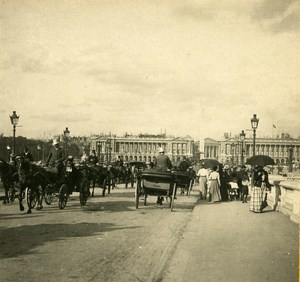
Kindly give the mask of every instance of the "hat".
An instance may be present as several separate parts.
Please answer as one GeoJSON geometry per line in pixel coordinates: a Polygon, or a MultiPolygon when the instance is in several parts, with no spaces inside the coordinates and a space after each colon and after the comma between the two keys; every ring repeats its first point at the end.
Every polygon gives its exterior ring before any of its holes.
{"type": "Polygon", "coordinates": [[[53,146],[59,144],[58,140],[56,139],[54,139],[53,142],[52,146],[53,144],[53,146]]]}
{"type": "Polygon", "coordinates": [[[163,148],[159,148],[158,153],[164,153],[164,149],[163,148]]]}

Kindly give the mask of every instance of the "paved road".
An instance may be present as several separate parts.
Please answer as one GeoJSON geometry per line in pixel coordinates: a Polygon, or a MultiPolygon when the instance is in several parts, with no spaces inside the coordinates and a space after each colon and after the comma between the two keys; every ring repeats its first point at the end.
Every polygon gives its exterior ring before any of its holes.
{"type": "Polygon", "coordinates": [[[244,204],[238,201],[214,204],[199,201],[193,212],[193,216],[186,229],[184,235],[177,248],[168,270],[165,274],[163,281],[168,282],[178,281],[183,282],[205,281],[258,282],[262,281],[283,282],[298,282],[298,251],[299,229],[298,225],[290,221],[288,217],[280,213],[267,209],[264,213],[256,214],[249,211],[248,204],[244,204]]]}
{"type": "Polygon", "coordinates": [[[298,247],[299,231],[298,225],[290,221],[288,217],[282,214],[268,210],[260,215],[249,212],[248,205],[240,202],[231,202],[212,204],[200,200],[196,204],[198,194],[197,187],[190,198],[178,196],[173,213],[165,206],[161,207],[155,204],[155,199],[150,200],[149,206],[135,210],[132,189],[115,189],[109,197],[99,197],[89,200],[86,207],[81,207],[76,199],[72,199],[64,211],[58,210],[56,204],[39,211],[35,211],[32,215],[20,214],[15,204],[0,207],[0,237],[1,241],[0,264],[0,277],[7,281],[171,281],[189,282],[200,281],[227,281],[240,282],[281,281],[298,282],[298,247]]]}

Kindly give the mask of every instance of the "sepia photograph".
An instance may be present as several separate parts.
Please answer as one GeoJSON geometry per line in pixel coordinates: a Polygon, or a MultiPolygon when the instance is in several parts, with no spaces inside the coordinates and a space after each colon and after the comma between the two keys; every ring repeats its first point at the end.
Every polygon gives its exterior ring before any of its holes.
{"type": "Polygon", "coordinates": [[[0,0],[0,281],[26,281],[135,282],[216,282],[225,281],[264,282],[299,282],[300,150],[300,124],[299,120],[300,98],[300,0],[161,0],[0,0]]]}

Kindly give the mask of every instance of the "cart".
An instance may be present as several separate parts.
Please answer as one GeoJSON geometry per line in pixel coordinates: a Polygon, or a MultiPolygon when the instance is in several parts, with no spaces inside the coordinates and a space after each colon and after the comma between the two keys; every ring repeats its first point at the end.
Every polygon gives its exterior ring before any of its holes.
{"type": "Polygon", "coordinates": [[[50,205],[52,202],[54,197],[58,197],[58,203],[59,209],[64,209],[67,203],[69,196],[74,192],[79,192],[79,200],[81,205],[84,206],[86,203],[89,196],[89,182],[88,180],[79,168],[73,167],[67,164],[65,168],[64,175],[62,179],[57,179],[57,175],[53,175],[55,179],[48,182],[45,189],[44,198],[47,205],[50,205]]]}
{"type": "Polygon", "coordinates": [[[139,206],[139,201],[141,196],[144,196],[144,205],[147,205],[147,197],[150,196],[166,197],[170,199],[170,208],[172,212],[174,206],[174,202],[176,194],[176,186],[175,175],[170,172],[158,172],[149,170],[141,173],[140,177],[137,179],[137,183],[135,191],[135,200],[136,210],[139,206]]]}
{"type": "Polygon", "coordinates": [[[175,179],[175,180],[177,184],[177,188],[180,188],[181,190],[181,195],[185,195],[183,194],[186,193],[186,196],[190,197],[190,193],[193,185],[193,176],[190,172],[186,172],[174,171],[175,179]]]}

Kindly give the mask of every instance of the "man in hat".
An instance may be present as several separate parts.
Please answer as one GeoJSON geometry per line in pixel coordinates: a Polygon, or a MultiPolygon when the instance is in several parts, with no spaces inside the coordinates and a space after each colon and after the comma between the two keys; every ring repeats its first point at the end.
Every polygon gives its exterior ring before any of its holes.
{"type": "MultiPolygon", "coordinates": [[[[242,189],[242,185],[243,187],[242,182],[244,178],[245,180],[245,178],[249,180],[248,174],[246,170],[246,166],[244,165],[241,166],[239,171],[237,171],[237,182],[239,189],[237,190],[238,192],[237,199],[239,199],[241,195],[242,189]]],[[[243,199],[241,196],[241,200],[243,201],[243,199]]]]}
{"type": "Polygon", "coordinates": [[[183,157],[178,166],[178,169],[183,172],[187,172],[188,168],[189,168],[190,164],[187,159],[186,156],[183,156],[183,157]]]}
{"type": "Polygon", "coordinates": [[[61,174],[64,166],[63,162],[65,159],[64,152],[59,143],[57,139],[53,140],[53,147],[52,147],[48,156],[46,160],[46,167],[48,167],[50,171],[58,173],[60,176],[61,174]]]}
{"type": "MultiPolygon", "coordinates": [[[[172,165],[171,161],[167,155],[165,155],[165,152],[163,148],[160,148],[158,152],[159,153],[157,157],[156,157],[154,161],[154,165],[158,171],[163,172],[165,172],[171,169],[172,165]]],[[[157,201],[158,204],[162,205],[163,197],[158,196],[157,201]]]]}
{"type": "Polygon", "coordinates": [[[96,151],[94,150],[92,150],[92,152],[90,156],[88,158],[88,163],[92,165],[92,166],[96,166],[99,160],[98,159],[97,154],[96,156],[96,151]]]}
{"type": "Polygon", "coordinates": [[[155,160],[154,159],[154,164],[156,168],[162,172],[163,172],[167,171],[171,169],[172,165],[171,161],[167,155],[165,155],[165,152],[163,148],[160,148],[158,152],[159,153],[155,160]]]}
{"type": "Polygon", "coordinates": [[[22,154],[22,158],[23,156],[29,163],[33,162],[33,157],[31,153],[30,154],[29,150],[27,146],[24,146],[24,150],[22,154]]]}

